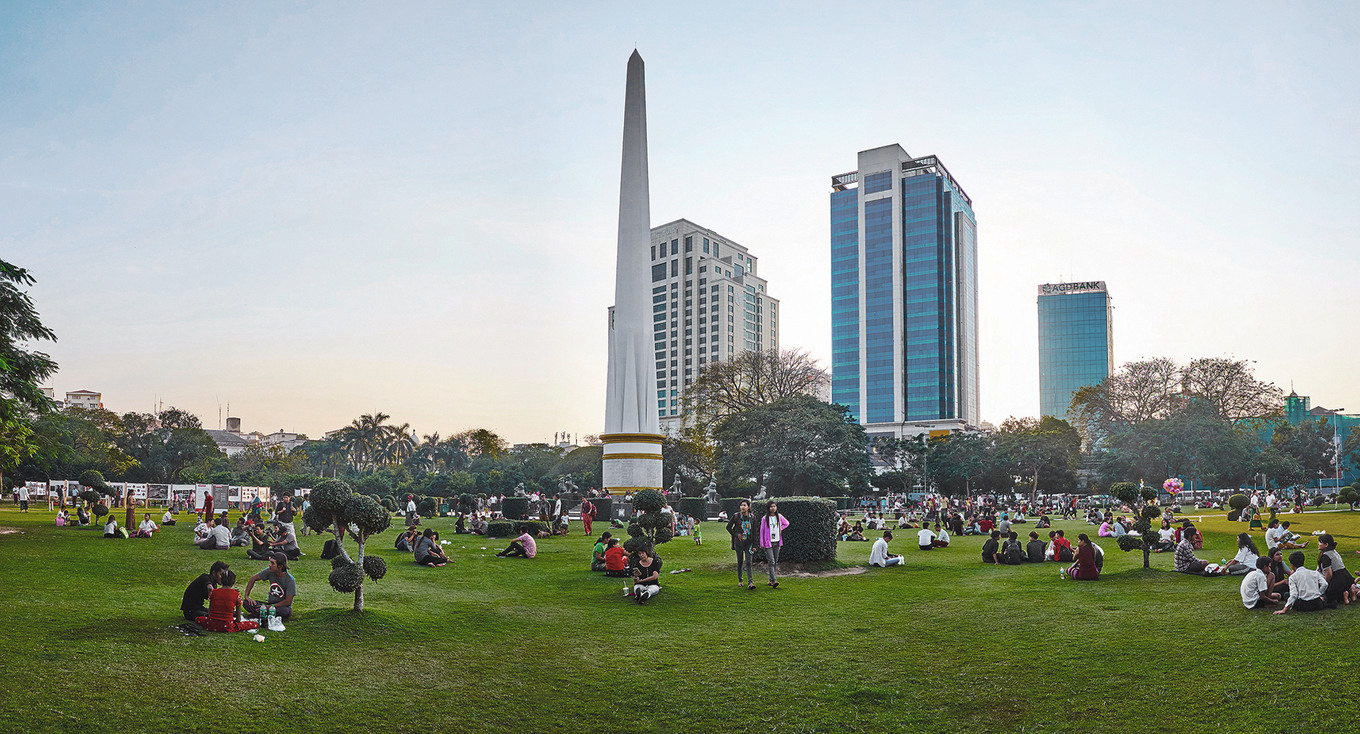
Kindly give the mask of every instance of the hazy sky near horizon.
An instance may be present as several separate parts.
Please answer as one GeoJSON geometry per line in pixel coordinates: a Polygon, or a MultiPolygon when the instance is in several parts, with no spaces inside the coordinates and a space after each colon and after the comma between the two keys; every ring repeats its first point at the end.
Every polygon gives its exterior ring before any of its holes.
{"type": "Polygon", "coordinates": [[[829,176],[855,169],[857,151],[898,142],[912,155],[937,154],[974,200],[979,238],[982,417],[993,422],[1038,412],[1036,285],[1063,280],[1106,280],[1113,298],[1115,363],[1150,357],[1231,356],[1255,360],[1258,377],[1312,396],[1314,404],[1360,410],[1354,318],[1360,311],[1360,6],[1342,3],[886,3],[735,6],[729,3],[22,3],[0,4],[0,254],[36,275],[33,299],[60,341],[42,346],[61,364],[53,388],[99,390],[112,411],[151,410],[156,400],[195,412],[212,428],[228,403],[247,431],[297,430],[313,436],[378,410],[424,434],[487,426],[513,442],[548,441],[555,431],[598,433],[603,427],[606,310],[612,299],[625,63],[636,45],[647,63],[652,223],[688,218],[751,248],[782,307],[781,343],[829,361],[829,176]]]}

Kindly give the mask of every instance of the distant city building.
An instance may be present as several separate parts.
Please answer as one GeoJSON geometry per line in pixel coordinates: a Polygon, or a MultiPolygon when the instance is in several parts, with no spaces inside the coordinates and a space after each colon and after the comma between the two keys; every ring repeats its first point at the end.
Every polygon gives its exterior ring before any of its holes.
{"type": "Polygon", "coordinates": [[[651,229],[652,309],[655,356],[657,406],[661,429],[672,436],[679,431],[681,404],[686,390],[703,367],[710,363],[728,360],[745,351],[778,349],[778,300],[767,295],[767,281],[757,275],[757,260],[746,247],[683,218],[651,229]]]}
{"type": "Polygon", "coordinates": [[[55,400],[55,392],[54,388],[46,387],[39,387],[40,391],[44,396],[50,400],[55,400]]]}
{"type": "Polygon", "coordinates": [[[1113,369],[1112,332],[1112,306],[1104,281],[1071,282],[1038,285],[1038,322],[1040,405],[1041,414],[1068,420],[1071,401],[1074,394],[1080,388],[1101,383],[1113,369]]]}
{"type": "Polygon", "coordinates": [[[858,153],[858,170],[832,177],[830,200],[831,241],[832,401],[847,406],[872,437],[934,435],[975,427],[980,423],[976,222],[970,198],[936,156],[913,158],[895,144],[858,153]]]}
{"type": "Polygon", "coordinates": [[[265,448],[279,446],[286,452],[291,450],[306,443],[307,441],[306,437],[301,434],[293,432],[287,432],[280,429],[273,433],[259,435],[257,440],[259,445],[265,448]]]}
{"type": "Polygon", "coordinates": [[[230,457],[240,453],[251,445],[249,441],[236,433],[225,430],[208,429],[205,431],[223,453],[230,457]]]}
{"type": "MultiPolygon", "coordinates": [[[[1333,428],[1337,452],[1355,428],[1360,428],[1360,413],[1346,413],[1344,408],[1331,409],[1310,405],[1310,396],[1301,396],[1292,390],[1285,400],[1285,418],[1295,426],[1306,421],[1325,422],[1333,428]]],[[[1308,486],[1327,492],[1338,491],[1340,487],[1360,480],[1360,469],[1343,459],[1339,463],[1335,462],[1324,478],[1311,480],[1308,486]]],[[[1269,441],[1274,428],[1266,425],[1260,432],[1260,437],[1265,441],[1269,441]]]]}
{"type": "Polygon", "coordinates": [[[76,391],[70,391],[65,394],[65,407],[74,407],[94,410],[102,408],[102,393],[86,390],[78,390],[76,391]]]}

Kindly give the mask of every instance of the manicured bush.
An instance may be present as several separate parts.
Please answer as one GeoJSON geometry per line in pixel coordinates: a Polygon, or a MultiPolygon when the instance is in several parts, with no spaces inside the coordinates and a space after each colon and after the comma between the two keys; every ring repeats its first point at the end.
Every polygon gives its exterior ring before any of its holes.
{"type": "Polygon", "coordinates": [[[720,502],[722,510],[726,513],[729,519],[737,515],[740,511],[740,503],[744,501],[749,501],[749,498],[735,497],[731,498],[722,498],[720,502]]]}
{"type": "Polygon", "coordinates": [[[1126,504],[1133,505],[1139,500],[1140,496],[1139,488],[1137,484],[1130,482],[1117,482],[1110,485],[1109,494],[1119,501],[1126,504]]]}
{"type": "Polygon", "coordinates": [[[529,499],[526,497],[506,497],[503,503],[502,512],[505,518],[515,520],[523,520],[528,519],[529,507],[529,499]]]}
{"type": "Polygon", "coordinates": [[[627,528],[629,539],[624,542],[624,549],[632,555],[644,550],[655,554],[654,546],[669,542],[673,537],[670,519],[662,514],[661,510],[665,503],[663,494],[656,490],[641,490],[633,495],[633,508],[641,512],[627,528]]]}
{"type": "Polygon", "coordinates": [[[1339,503],[1345,503],[1351,506],[1352,511],[1357,503],[1360,503],[1360,490],[1355,486],[1342,487],[1338,494],[1338,498],[1339,503]]]}
{"type": "Polygon", "coordinates": [[[679,509],[681,513],[695,518],[696,522],[702,522],[707,520],[707,501],[701,497],[684,497],[679,502],[679,509]]]}
{"type": "Polygon", "coordinates": [[[488,523],[486,533],[487,537],[506,537],[514,533],[516,523],[508,520],[496,520],[488,523]]]}
{"type": "Polygon", "coordinates": [[[1117,537],[1117,543],[1121,551],[1128,551],[1142,549],[1144,544],[1141,535],[1132,533],[1117,537]]]}
{"type": "Polygon", "coordinates": [[[393,498],[389,495],[381,498],[380,503],[388,512],[396,512],[398,508],[397,504],[393,498]]]}
{"type": "Polygon", "coordinates": [[[106,515],[107,515],[109,510],[107,505],[102,502],[98,502],[93,506],[92,511],[96,518],[101,518],[106,515]]]}
{"type": "Polygon", "coordinates": [[[825,498],[835,503],[837,510],[847,510],[851,508],[852,498],[845,496],[841,496],[837,497],[825,498]]]}
{"type": "Polygon", "coordinates": [[[83,486],[88,487],[102,493],[107,494],[109,489],[102,474],[96,470],[90,469],[81,473],[79,477],[79,483],[83,486]]]}
{"type": "Polygon", "coordinates": [[[518,535],[527,533],[536,538],[540,532],[550,532],[550,528],[549,523],[535,520],[522,520],[513,522],[514,535],[518,535]]]}
{"type": "MultiPolygon", "coordinates": [[[[786,497],[777,499],[779,512],[790,522],[783,538],[783,547],[780,553],[780,560],[797,563],[821,561],[832,561],[836,559],[837,545],[835,532],[839,522],[835,502],[815,497],[786,497]]],[[[758,516],[764,513],[754,512],[758,516]]]]}
{"type": "Polygon", "coordinates": [[[458,508],[460,512],[469,513],[473,511],[477,508],[477,498],[473,495],[469,493],[462,493],[458,499],[458,508]]]}
{"type": "Polygon", "coordinates": [[[79,499],[89,504],[98,502],[101,496],[99,493],[93,490],[85,490],[77,495],[79,499]]]}
{"type": "Polygon", "coordinates": [[[366,575],[373,580],[379,580],[385,576],[387,569],[386,562],[382,557],[370,555],[364,557],[363,565],[366,575]]]}
{"type": "Polygon", "coordinates": [[[612,517],[612,497],[600,497],[598,498],[589,498],[589,501],[596,507],[596,522],[608,523],[612,517]]]}
{"type": "Polygon", "coordinates": [[[364,575],[357,565],[352,562],[347,562],[335,567],[330,574],[328,580],[333,589],[342,593],[355,593],[361,588],[364,575]]]}

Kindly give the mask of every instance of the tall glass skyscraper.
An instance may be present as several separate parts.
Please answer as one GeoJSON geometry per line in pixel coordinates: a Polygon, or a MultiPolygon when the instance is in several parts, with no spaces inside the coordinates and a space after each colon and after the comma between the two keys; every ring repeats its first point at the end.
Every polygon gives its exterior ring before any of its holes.
{"type": "Polygon", "coordinates": [[[1104,280],[1074,283],[1043,284],[1038,287],[1038,329],[1041,414],[1067,419],[1073,394],[1081,387],[1100,384],[1113,370],[1112,333],[1112,307],[1104,280]]]}
{"type": "Polygon", "coordinates": [[[978,373],[976,222],[970,199],[936,156],[913,158],[895,144],[858,153],[858,170],[832,177],[831,210],[832,330],[832,401],[847,406],[870,433],[914,435],[933,430],[951,430],[980,424],[978,373]]]}

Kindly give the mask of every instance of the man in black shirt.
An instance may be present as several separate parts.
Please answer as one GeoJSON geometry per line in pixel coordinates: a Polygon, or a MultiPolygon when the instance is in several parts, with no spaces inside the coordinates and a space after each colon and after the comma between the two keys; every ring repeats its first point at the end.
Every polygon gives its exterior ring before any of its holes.
{"type": "Polygon", "coordinates": [[[229,568],[228,564],[222,561],[216,561],[211,565],[209,573],[200,575],[187,587],[182,600],[181,609],[186,620],[193,621],[199,617],[208,615],[207,605],[210,592],[219,585],[221,576],[229,568]]]}
{"type": "Polygon", "coordinates": [[[984,544],[982,550],[982,558],[983,562],[999,565],[1001,560],[997,557],[998,552],[1000,532],[993,529],[989,538],[984,544]]]}

